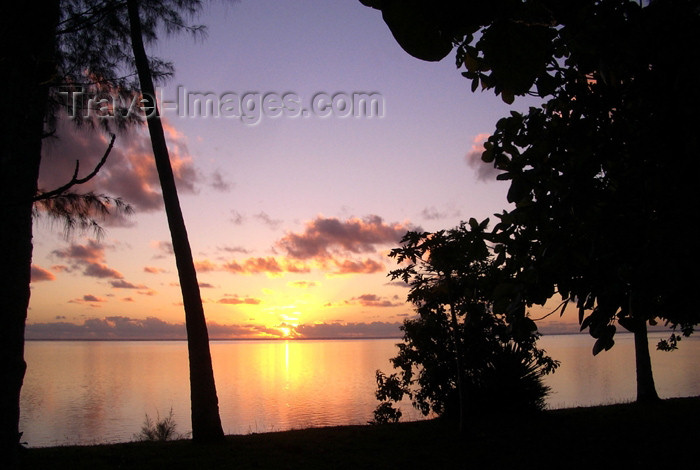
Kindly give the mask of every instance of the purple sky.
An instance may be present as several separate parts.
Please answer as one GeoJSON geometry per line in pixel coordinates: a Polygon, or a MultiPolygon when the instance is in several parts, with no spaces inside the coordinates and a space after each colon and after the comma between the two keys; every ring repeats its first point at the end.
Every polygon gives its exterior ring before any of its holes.
{"type": "MultiPolygon", "coordinates": [[[[407,289],[389,283],[386,273],[395,266],[386,255],[407,229],[440,230],[472,217],[481,220],[505,208],[507,184],[495,182],[492,169],[478,160],[480,142],[493,130],[496,120],[513,109],[522,110],[535,103],[521,98],[509,107],[491,93],[470,93],[469,84],[455,67],[453,54],[439,63],[422,62],[409,56],[395,42],[378,11],[362,6],[359,1],[328,2],[310,1],[287,2],[253,1],[209,3],[196,21],[208,26],[208,37],[197,41],[185,36],[164,38],[148,52],[174,62],[176,75],[162,87],[163,113],[181,201],[197,265],[208,322],[220,337],[299,334],[311,337],[325,332],[334,336],[385,335],[413,311],[404,301],[407,289]],[[344,116],[341,101],[334,108],[311,110],[314,97],[352,96],[357,92],[381,98],[381,116],[344,116]],[[191,99],[208,92],[220,116],[188,115],[172,103],[188,92],[191,99]],[[235,117],[237,101],[254,107],[242,119],[235,117]]],[[[117,136],[115,148],[99,176],[84,189],[120,196],[133,205],[135,215],[105,221],[106,235],[98,240],[79,233],[64,239],[61,228],[40,218],[35,225],[34,278],[27,336],[97,337],[172,336],[184,319],[169,238],[148,140],[143,130],[117,136]]],[[[108,138],[98,134],[73,131],[66,121],[58,140],[48,143],[39,183],[48,190],[70,179],[76,157],[81,159],[81,174],[90,170],[105,150],[108,138]]]]}

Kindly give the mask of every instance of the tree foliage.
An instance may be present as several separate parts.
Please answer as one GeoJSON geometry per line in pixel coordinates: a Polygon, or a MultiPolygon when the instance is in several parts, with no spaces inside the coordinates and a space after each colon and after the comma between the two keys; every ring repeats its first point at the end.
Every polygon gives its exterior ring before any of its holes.
{"type": "MultiPolygon", "coordinates": [[[[61,0],[61,16],[56,33],[58,43],[57,58],[57,72],[50,99],[51,109],[47,129],[49,133],[54,131],[53,124],[56,118],[62,116],[61,111],[76,123],[99,127],[113,132],[134,124],[141,124],[153,109],[141,109],[143,96],[132,51],[126,0],[61,0]]],[[[205,27],[189,23],[201,8],[202,0],[141,0],[139,6],[142,17],[142,31],[144,40],[147,44],[154,43],[162,33],[167,35],[185,33],[198,37],[205,35],[205,27]]],[[[173,63],[152,55],[148,60],[153,80],[161,82],[172,76],[174,70],[173,63]]]]}
{"type": "Polygon", "coordinates": [[[503,271],[495,265],[485,239],[488,219],[479,224],[473,219],[453,229],[431,233],[409,232],[403,237],[401,247],[392,250],[389,255],[405,266],[390,273],[391,279],[400,279],[411,287],[407,298],[415,305],[417,317],[405,320],[402,327],[404,342],[398,345],[399,353],[391,362],[400,371],[388,376],[377,370],[377,397],[382,403],[375,413],[375,421],[391,421],[399,418],[389,405],[407,396],[424,415],[432,413],[443,416],[464,418],[486,412],[490,414],[509,414],[542,409],[548,389],[542,382],[542,376],[554,370],[559,365],[535,345],[538,335],[534,322],[527,317],[521,303],[497,306],[493,301],[495,291],[504,287],[503,271]]]}
{"type": "Polygon", "coordinates": [[[579,324],[595,338],[594,354],[613,347],[616,324],[636,333],[638,399],[655,398],[646,335],[647,325],[662,320],[675,331],[669,340],[659,343],[660,349],[674,349],[681,334],[689,336],[700,319],[698,311],[687,307],[687,293],[691,291],[694,235],[690,225],[693,158],[698,154],[695,111],[687,104],[700,102],[694,69],[700,57],[700,3],[695,0],[656,0],[645,2],[622,0],[559,2],[555,0],[439,2],[377,0],[362,2],[379,9],[400,45],[409,53],[425,60],[439,60],[456,48],[456,64],[473,89],[492,90],[510,104],[519,94],[541,97],[544,104],[500,119],[481,159],[502,171],[498,179],[510,181],[508,201],[516,207],[502,213],[491,237],[498,255],[496,262],[515,279],[517,295],[528,304],[541,304],[557,293],[564,299],[560,314],[570,302],[577,306],[579,324]]]}

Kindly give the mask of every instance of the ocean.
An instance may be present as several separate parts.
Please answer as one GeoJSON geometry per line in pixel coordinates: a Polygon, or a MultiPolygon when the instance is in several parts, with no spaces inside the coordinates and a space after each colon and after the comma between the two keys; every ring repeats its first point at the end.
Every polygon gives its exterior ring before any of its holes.
{"type": "MultiPolygon", "coordinates": [[[[152,419],[167,416],[172,409],[179,433],[190,432],[187,348],[185,341],[28,341],[26,345],[27,373],[22,391],[20,429],[23,433],[22,441],[30,447],[121,442],[135,439],[147,414],[152,419]]],[[[390,358],[394,356],[399,339],[354,339],[350,340],[303,340],[211,341],[211,349],[223,428],[226,434],[244,434],[323,426],[368,423],[377,404],[375,370],[391,372],[390,358]]],[[[560,368],[544,380],[553,390],[547,401],[549,409],[633,401],[636,393],[633,338],[630,334],[616,334],[616,345],[609,351],[592,356],[593,338],[583,335],[549,335],[541,338],[540,346],[561,363],[560,368]]],[[[674,353],[655,351],[655,343],[666,333],[650,333],[650,347],[657,390],[662,398],[700,395],[700,337],[685,338],[674,353]]],[[[408,403],[402,403],[403,421],[425,418],[408,403]]]]}

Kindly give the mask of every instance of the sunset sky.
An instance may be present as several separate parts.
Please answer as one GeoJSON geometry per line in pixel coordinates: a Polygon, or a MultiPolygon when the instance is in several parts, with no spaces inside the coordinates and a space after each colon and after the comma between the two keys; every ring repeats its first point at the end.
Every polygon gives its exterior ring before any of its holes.
{"type": "MultiPolygon", "coordinates": [[[[469,83],[455,67],[453,54],[438,64],[413,59],[398,46],[379,13],[355,0],[278,2],[274,1],[208,2],[196,22],[207,25],[207,38],[196,40],[185,36],[165,37],[148,52],[174,62],[176,73],[162,88],[163,100],[174,103],[181,92],[208,93],[221,97],[296,96],[307,109],[316,95],[372,93],[382,97],[381,116],[289,115],[238,118],[230,116],[181,116],[182,112],[161,106],[184,214],[197,267],[211,337],[218,338],[381,336],[398,334],[397,325],[413,311],[405,301],[407,288],[390,283],[386,273],[397,266],[386,255],[409,228],[431,231],[453,227],[472,216],[480,221],[505,208],[507,184],[496,182],[491,167],[479,163],[480,144],[494,128],[497,120],[513,109],[522,110],[537,103],[520,98],[510,107],[489,92],[470,93],[469,83]]],[[[105,220],[103,238],[77,233],[65,238],[61,226],[39,217],[35,224],[32,295],[28,319],[27,338],[67,337],[163,338],[182,337],[184,316],[174,260],[149,142],[144,129],[117,136],[114,150],[97,178],[81,189],[122,197],[134,207],[134,215],[105,220]]],[[[103,154],[109,139],[99,133],[74,132],[67,121],[59,126],[59,138],[46,143],[39,185],[44,191],[69,181],[78,158],[82,176],[88,173],[103,154]]]]}

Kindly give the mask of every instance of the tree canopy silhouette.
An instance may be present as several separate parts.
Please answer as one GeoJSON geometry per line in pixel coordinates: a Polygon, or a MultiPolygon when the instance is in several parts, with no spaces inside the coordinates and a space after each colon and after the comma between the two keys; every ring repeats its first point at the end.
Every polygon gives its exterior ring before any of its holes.
{"type": "Polygon", "coordinates": [[[409,53],[424,60],[440,60],[456,48],[456,64],[473,89],[491,90],[509,104],[519,95],[542,97],[543,105],[502,118],[486,144],[482,159],[502,171],[498,179],[511,181],[507,200],[516,207],[500,214],[491,237],[498,254],[496,261],[517,281],[508,291],[529,304],[542,304],[557,293],[564,299],[559,310],[562,315],[570,302],[578,307],[578,323],[596,339],[593,354],[612,348],[617,324],[635,333],[637,400],[657,400],[648,348],[647,325],[662,320],[674,330],[669,340],[659,343],[660,349],[674,349],[681,333],[689,336],[700,319],[700,313],[687,306],[687,294],[692,291],[692,249],[696,236],[688,219],[693,198],[692,161],[699,151],[694,108],[687,104],[700,102],[694,71],[700,55],[700,7],[697,1],[652,0],[646,3],[626,0],[556,2],[551,0],[476,2],[442,2],[363,0],[363,4],[380,9],[397,42],[409,53]]]}
{"type": "Polygon", "coordinates": [[[539,336],[535,323],[524,314],[524,306],[516,298],[507,305],[494,305],[494,291],[502,285],[505,272],[493,263],[494,256],[487,246],[485,230],[489,220],[480,223],[473,219],[457,228],[432,233],[408,232],[401,241],[402,245],[389,253],[403,267],[390,272],[391,279],[401,279],[411,287],[407,298],[415,305],[417,317],[405,320],[402,329],[404,334],[398,355],[391,360],[398,372],[388,376],[377,370],[377,398],[382,401],[375,412],[375,422],[398,420],[401,413],[390,405],[407,395],[424,415],[431,413],[457,419],[461,430],[468,419],[486,412],[492,417],[496,415],[506,416],[542,409],[549,390],[542,382],[542,376],[555,370],[558,364],[535,345],[539,336]]]}

